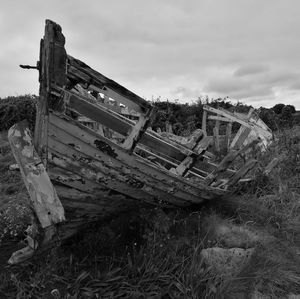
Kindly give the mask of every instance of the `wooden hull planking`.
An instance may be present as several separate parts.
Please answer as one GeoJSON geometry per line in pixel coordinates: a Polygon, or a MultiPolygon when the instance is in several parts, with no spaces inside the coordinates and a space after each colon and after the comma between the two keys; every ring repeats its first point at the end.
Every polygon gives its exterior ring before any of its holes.
{"type": "Polygon", "coordinates": [[[17,263],[32,255],[38,248],[44,248],[56,241],[70,236],[87,223],[102,220],[137,206],[185,207],[200,204],[204,201],[223,196],[229,193],[234,184],[241,180],[258,162],[253,158],[242,164],[236,162],[242,155],[261,142],[266,147],[270,140],[270,131],[264,123],[254,115],[252,109],[247,116],[205,106],[202,121],[202,130],[198,130],[184,143],[184,138],[172,134],[170,124],[169,133],[161,134],[153,131],[149,128],[156,109],[148,102],[117,83],[94,70],[81,61],[68,55],[64,47],[65,41],[60,25],[46,19],[45,35],[41,42],[39,68],[40,93],[33,141],[26,123],[22,122],[10,129],[9,139],[36,213],[44,231],[42,241],[37,242],[38,236],[28,236],[29,244],[25,250],[15,252],[9,262],[17,263]],[[213,136],[207,136],[207,120],[214,121],[213,136]],[[241,127],[234,137],[232,133],[232,122],[237,122],[241,127]],[[226,135],[220,135],[220,124],[226,122],[226,135]],[[41,188],[42,182],[47,194],[41,188]],[[263,141],[256,141],[259,137],[263,141]]]}

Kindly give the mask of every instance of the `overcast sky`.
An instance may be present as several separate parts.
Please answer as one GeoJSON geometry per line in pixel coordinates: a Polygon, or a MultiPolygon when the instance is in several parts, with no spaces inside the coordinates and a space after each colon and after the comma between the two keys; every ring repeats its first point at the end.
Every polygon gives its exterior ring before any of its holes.
{"type": "Polygon", "coordinates": [[[1,42],[0,53],[0,97],[29,93],[38,94],[38,75],[36,70],[25,70],[18,68],[19,64],[35,64],[39,54],[39,40],[43,36],[45,19],[50,19],[60,24],[66,39],[66,49],[69,54],[82,60],[97,70],[147,99],[157,98],[173,100],[179,98],[182,102],[194,100],[201,96],[218,97],[229,97],[257,107],[261,106],[270,107],[280,102],[294,105],[300,110],[300,0],[294,0],[126,0],[80,0],[46,0],[1,0],[0,21],[1,42]]]}

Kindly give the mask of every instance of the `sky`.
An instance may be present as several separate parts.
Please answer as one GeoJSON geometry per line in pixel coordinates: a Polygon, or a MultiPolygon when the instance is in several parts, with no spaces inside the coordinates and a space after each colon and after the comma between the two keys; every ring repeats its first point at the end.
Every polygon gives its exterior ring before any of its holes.
{"type": "Polygon", "coordinates": [[[69,54],[83,61],[106,76],[116,81],[146,99],[177,100],[181,102],[191,102],[205,96],[210,98],[227,97],[233,102],[238,100],[255,107],[271,107],[278,103],[291,104],[300,110],[300,0],[143,0],[63,0],[0,0],[1,5],[0,16],[0,97],[28,94],[38,94],[38,72],[34,70],[23,70],[17,65],[22,64],[35,65],[39,55],[39,42],[44,32],[45,19],[50,19],[60,24],[66,39],[66,49],[69,54]]]}

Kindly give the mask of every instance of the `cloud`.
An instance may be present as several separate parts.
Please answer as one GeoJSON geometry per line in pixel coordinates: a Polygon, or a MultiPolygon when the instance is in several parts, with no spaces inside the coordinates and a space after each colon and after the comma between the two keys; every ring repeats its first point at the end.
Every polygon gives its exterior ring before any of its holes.
{"type": "MultiPolygon", "coordinates": [[[[300,90],[300,81],[296,81],[292,83],[289,87],[289,89],[294,90],[300,90]]],[[[299,96],[299,100],[300,102],[300,98],[299,96]]]]}
{"type": "Polygon", "coordinates": [[[121,1],[114,0],[108,1],[101,0],[43,1],[28,0],[26,1],[7,1],[2,4],[0,14],[0,34],[3,42],[0,54],[0,75],[1,83],[0,96],[6,96],[10,93],[37,92],[37,75],[32,71],[24,71],[15,66],[21,63],[34,65],[38,58],[39,42],[44,30],[44,21],[47,17],[60,24],[66,37],[66,48],[68,53],[82,60],[105,75],[117,81],[141,95],[151,99],[152,95],[159,95],[165,98],[181,97],[186,101],[205,93],[209,96],[230,96],[248,98],[250,102],[260,97],[270,102],[277,101],[278,97],[288,97],[293,90],[293,100],[299,94],[300,46],[300,17],[300,4],[299,0],[281,1],[238,1],[234,0],[220,1],[214,0],[208,1],[160,0],[146,1],[133,0],[121,1]]]}
{"type": "Polygon", "coordinates": [[[175,98],[182,99],[182,98],[187,99],[194,100],[198,98],[202,93],[199,89],[195,89],[184,87],[177,87],[177,88],[171,91],[171,93],[175,98]]]}
{"type": "Polygon", "coordinates": [[[234,76],[240,77],[241,76],[253,75],[265,72],[269,70],[269,67],[265,65],[246,65],[248,66],[243,66],[238,68],[234,73],[234,76]]]}
{"type": "Polygon", "coordinates": [[[271,95],[273,94],[272,87],[269,85],[255,83],[248,80],[238,80],[232,76],[228,78],[220,79],[211,81],[204,87],[204,91],[209,93],[211,92],[219,95],[223,97],[227,96],[235,98],[249,98],[253,97],[271,95]]]}

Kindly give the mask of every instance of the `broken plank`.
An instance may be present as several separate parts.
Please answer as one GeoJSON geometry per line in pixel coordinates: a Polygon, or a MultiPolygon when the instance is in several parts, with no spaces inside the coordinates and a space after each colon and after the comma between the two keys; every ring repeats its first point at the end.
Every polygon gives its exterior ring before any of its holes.
{"type": "MultiPolygon", "coordinates": [[[[149,164],[147,168],[136,159],[138,158],[131,157],[126,159],[126,155],[124,155],[124,160],[119,158],[123,155],[117,150],[109,149],[109,145],[106,143],[106,152],[101,152],[96,147],[86,143],[82,140],[73,137],[69,134],[51,125],[50,128],[50,133],[49,144],[50,150],[53,150],[66,153],[71,156],[78,157],[80,152],[83,161],[85,159],[94,161],[103,165],[100,169],[102,168],[107,171],[111,171],[113,176],[117,169],[125,180],[129,182],[140,181],[144,182],[145,186],[142,188],[146,189],[149,185],[147,192],[154,194],[158,198],[163,198],[167,200],[173,201],[174,204],[178,202],[177,196],[183,203],[186,201],[198,201],[199,199],[183,189],[177,189],[171,181],[162,179],[162,175],[159,177],[155,176],[151,176],[152,170],[149,164]],[[68,149],[64,148],[62,142],[63,142],[70,147],[68,149]],[[110,152],[114,152],[113,156],[109,155],[110,152]],[[124,163],[125,160],[128,163],[124,163]]],[[[79,177],[77,181],[82,181],[79,177]]],[[[87,186],[83,186],[84,189],[87,186]]]]}
{"type": "Polygon", "coordinates": [[[254,159],[250,159],[250,160],[246,162],[244,166],[237,171],[236,174],[235,174],[229,179],[228,183],[227,183],[229,187],[234,185],[235,184],[251,170],[258,162],[258,161],[254,159]]]}
{"type": "MultiPolygon", "coordinates": [[[[114,113],[97,105],[92,104],[87,101],[82,97],[73,93],[65,91],[65,93],[70,93],[69,100],[69,106],[73,109],[84,115],[89,118],[100,123],[109,128],[125,136],[127,135],[134,125],[126,118],[116,113],[114,113]]],[[[174,158],[180,161],[185,158],[186,154],[194,152],[182,146],[175,146],[155,136],[156,133],[148,131],[141,137],[140,143],[150,148],[155,151],[160,152],[166,155],[174,158]]]]}
{"type": "MultiPolygon", "coordinates": [[[[238,156],[243,154],[245,152],[251,147],[257,144],[259,142],[256,140],[252,142],[246,145],[246,146],[239,150],[232,150],[228,153],[214,170],[205,178],[204,182],[208,185],[209,185],[213,182],[219,179],[221,174],[226,172],[231,164],[238,156]]],[[[234,175],[237,173],[233,174],[234,175]]]]}
{"type": "Polygon", "coordinates": [[[213,113],[215,113],[232,120],[233,121],[237,122],[247,127],[251,128],[251,124],[250,124],[246,121],[241,119],[237,116],[230,112],[222,109],[216,109],[207,105],[204,105],[203,108],[206,111],[213,113]]]}
{"type": "Polygon", "coordinates": [[[192,154],[188,156],[178,165],[176,169],[173,170],[175,174],[182,176],[184,176],[188,171],[192,169],[192,168],[200,157],[204,154],[206,150],[211,143],[212,139],[207,136],[205,136],[194,146],[196,154],[192,154]]]}
{"type": "MultiPolygon", "coordinates": [[[[101,88],[106,87],[126,98],[130,99],[130,101],[141,107],[142,111],[145,112],[151,107],[151,104],[142,98],[135,94],[116,82],[110,79],[98,72],[94,70],[87,65],[83,62],[68,55],[68,61],[69,65],[76,68],[72,70],[72,74],[76,74],[76,70],[81,72],[88,76],[89,80],[86,81],[86,83],[94,85],[101,88]]],[[[70,67],[68,71],[70,73],[70,67]]]]}
{"type": "MultiPolygon", "coordinates": [[[[112,99],[118,103],[120,103],[129,108],[129,110],[139,114],[143,114],[146,112],[145,109],[141,109],[141,107],[127,98],[121,95],[107,87],[99,88],[93,85],[89,85],[88,88],[89,89],[103,94],[105,99],[112,99]]],[[[117,109],[121,107],[119,107],[113,107],[112,110],[117,109]]],[[[112,106],[112,105],[107,104],[107,105],[112,106]]]]}
{"type": "Polygon", "coordinates": [[[53,108],[61,111],[63,109],[59,101],[50,103],[51,96],[50,92],[51,84],[55,84],[61,87],[65,86],[67,78],[65,73],[66,67],[66,60],[67,56],[64,48],[65,40],[59,25],[49,20],[46,20],[45,32],[43,40],[41,40],[40,51],[39,71],[40,91],[40,95],[37,107],[37,115],[34,138],[34,144],[37,151],[43,162],[46,163],[47,151],[47,138],[48,110],[49,104],[53,108]]]}
{"type": "Polygon", "coordinates": [[[236,134],[230,145],[230,149],[239,149],[243,144],[251,132],[252,131],[251,128],[243,126],[241,126],[239,130],[236,134]]]}
{"type": "Polygon", "coordinates": [[[230,147],[231,140],[232,126],[232,122],[229,122],[226,127],[225,143],[225,149],[228,151],[230,147]]]}
{"type": "Polygon", "coordinates": [[[211,115],[207,117],[209,118],[207,119],[212,120],[216,120],[226,122],[232,122],[232,120],[228,118],[220,116],[217,116],[211,115]]]}
{"type": "Polygon", "coordinates": [[[215,125],[213,129],[213,136],[215,149],[219,154],[220,150],[220,144],[219,133],[220,121],[218,120],[216,120],[215,125]]]}
{"type": "Polygon", "coordinates": [[[99,140],[113,149],[117,159],[128,166],[132,169],[138,169],[146,175],[155,178],[160,181],[169,184],[175,193],[180,190],[195,195],[201,202],[201,198],[211,198],[211,197],[215,190],[208,188],[204,185],[202,190],[199,190],[201,184],[196,185],[179,177],[173,175],[166,171],[159,169],[159,170],[150,165],[148,161],[136,155],[128,155],[122,148],[106,138],[87,128],[68,117],[54,114],[50,114],[50,122],[57,125],[71,135],[92,146],[97,148],[95,144],[99,140]]]}
{"type": "Polygon", "coordinates": [[[124,141],[122,145],[124,148],[130,152],[132,152],[137,144],[140,140],[148,127],[152,121],[153,117],[154,117],[154,113],[157,109],[152,108],[147,111],[146,115],[140,115],[139,120],[136,124],[131,130],[131,131],[124,141]]]}
{"type": "Polygon", "coordinates": [[[169,194],[154,187],[153,184],[148,184],[148,180],[144,179],[143,181],[139,179],[131,173],[122,172],[122,168],[116,168],[112,165],[108,166],[100,162],[100,160],[92,159],[88,156],[75,150],[69,146],[51,140],[52,143],[55,143],[56,150],[54,150],[52,146],[49,150],[50,156],[52,152],[54,157],[51,162],[80,176],[85,180],[93,181],[99,184],[99,186],[116,191],[131,198],[152,203],[156,203],[156,201],[162,201],[164,200],[174,204],[180,204],[182,198],[179,200],[169,194]]]}
{"type": "Polygon", "coordinates": [[[273,158],[268,164],[265,168],[263,172],[265,175],[269,175],[274,168],[283,160],[284,155],[281,155],[283,156],[276,158],[278,157],[273,158]]]}
{"type": "Polygon", "coordinates": [[[51,182],[44,166],[33,145],[31,134],[26,121],[22,121],[9,129],[8,136],[12,151],[17,162],[20,167],[21,173],[35,211],[38,218],[43,228],[61,222],[65,220],[64,209],[51,182]]]}
{"type": "Polygon", "coordinates": [[[201,129],[202,129],[204,135],[207,136],[206,124],[207,120],[207,111],[203,110],[202,121],[202,125],[201,129]]]}

